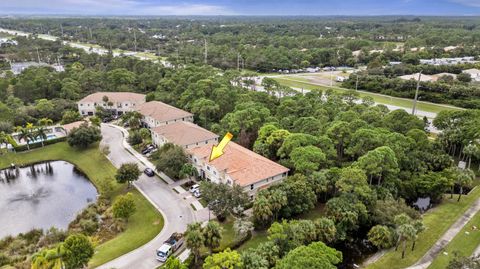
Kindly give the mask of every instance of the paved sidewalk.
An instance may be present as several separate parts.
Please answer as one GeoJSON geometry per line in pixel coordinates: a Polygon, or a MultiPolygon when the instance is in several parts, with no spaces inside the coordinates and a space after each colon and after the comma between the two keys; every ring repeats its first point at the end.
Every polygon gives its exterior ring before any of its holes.
{"type": "Polygon", "coordinates": [[[429,267],[435,258],[446,246],[463,228],[472,218],[476,213],[480,211],[480,199],[477,199],[474,203],[447,231],[417,263],[407,269],[425,269],[429,267]]]}

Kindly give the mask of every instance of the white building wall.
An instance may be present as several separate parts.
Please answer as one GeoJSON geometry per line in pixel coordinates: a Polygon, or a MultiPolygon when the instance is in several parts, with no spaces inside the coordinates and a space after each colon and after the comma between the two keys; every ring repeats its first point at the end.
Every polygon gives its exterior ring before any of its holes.
{"type": "MultiPolygon", "coordinates": [[[[226,174],[225,171],[219,171],[213,166],[193,155],[189,155],[190,160],[197,170],[200,176],[210,180],[210,181],[218,184],[221,183],[227,184],[231,186],[236,182],[226,174]]],[[[249,185],[243,187],[244,191],[251,197],[253,198],[259,190],[280,182],[286,177],[287,177],[288,173],[279,174],[265,179],[259,180],[253,184],[249,185]]]]}
{"type": "Polygon", "coordinates": [[[148,128],[152,128],[160,126],[162,126],[177,122],[183,121],[188,122],[192,122],[193,124],[193,116],[185,117],[171,120],[167,121],[159,121],[149,116],[144,116],[142,120],[147,126],[148,128]]]}
{"type": "MultiPolygon", "coordinates": [[[[171,143],[171,141],[170,141],[162,135],[152,131],[151,134],[152,138],[152,142],[158,147],[160,147],[167,143],[171,143]]],[[[178,145],[181,146],[185,149],[189,149],[199,147],[208,144],[213,144],[217,142],[218,142],[218,138],[213,138],[215,139],[212,139],[201,141],[194,143],[186,145],[178,145]]]]}
{"type": "Polygon", "coordinates": [[[110,106],[106,103],[102,101],[97,103],[93,102],[80,102],[77,104],[79,111],[79,112],[82,116],[86,116],[90,114],[94,116],[96,109],[97,106],[100,106],[106,109],[108,109],[115,110],[121,114],[132,111],[134,111],[138,105],[136,102],[128,101],[120,102],[116,102],[111,106],[110,106]]]}

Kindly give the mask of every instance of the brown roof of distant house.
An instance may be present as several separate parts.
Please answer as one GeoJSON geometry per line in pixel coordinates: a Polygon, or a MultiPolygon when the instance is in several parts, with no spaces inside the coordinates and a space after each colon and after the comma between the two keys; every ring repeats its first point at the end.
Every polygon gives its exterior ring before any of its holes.
{"type": "Polygon", "coordinates": [[[218,135],[198,126],[194,123],[181,121],[182,122],[178,122],[153,128],[152,131],[166,138],[168,141],[177,145],[184,146],[193,144],[213,139],[218,138],[218,135]]]}
{"type": "Polygon", "coordinates": [[[145,102],[146,95],[142,94],[135,93],[129,92],[98,92],[89,95],[80,100],[79,102],[103,102],[103,97],[106,96],[108,97],[109,101],[114,102],[123,102],[127,101],[138,102],[145,102]]]}
{"type": "Polygon", "coordinates": [[[62,125],[63,128],[67,134],[73,129],[76,128],[80,127],[80,126],[85,123],[89,124],[88,123],[87,121],[75,121],[77,122],[73,122],[68,124],[62,125]]]}
{"type": "Polygon", "coordinates": [[[158,121],[163,122],[192,116],[194,115],[188,112],[158,101],[153,101],[144,103],[137,107],[137,111],[143,115],[151,117],[158,121]]]}
{"type": "MultiPolygon", "coordinates": [[[[247,186],[257,182],[289,171],[289,169],[260,155],[233,142],[227,144],[224,150],[224,154],[221,156],[208,163],[219,171],[225,171],[239,186],[247,186]]],[[[190,153],[208,162],[211,151],[213,145],[204,145],[204,146],[187,150],[190,153]]]]}

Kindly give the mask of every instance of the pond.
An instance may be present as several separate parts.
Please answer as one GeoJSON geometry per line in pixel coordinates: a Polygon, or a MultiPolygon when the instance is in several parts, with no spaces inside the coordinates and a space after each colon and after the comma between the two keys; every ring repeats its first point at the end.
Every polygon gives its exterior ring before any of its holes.
{"type": "Polygon", "coordinates": [[[97,199],[97,191],[91,182],[70,163],[62,161],[49,162],[36,164],[21,168],[6,169],[0,171],[0,239],[8,235],[16,235],[34,228],[47,229],[51,227],[66,229],[68,225],[83,208],[97,199]]]}

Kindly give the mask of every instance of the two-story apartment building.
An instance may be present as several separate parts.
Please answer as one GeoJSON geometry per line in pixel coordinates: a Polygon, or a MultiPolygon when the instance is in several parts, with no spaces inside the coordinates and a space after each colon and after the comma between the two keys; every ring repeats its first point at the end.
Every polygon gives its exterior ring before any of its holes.
{"type": "Polygon", "coordinates": [[[136,93],[128,92],[98,92],[89,95],[77,102],[79,113],[83,116],[91,116],[95,115],[96,107],[102,107],[107,110],[113,111],[115,114],[120,115],[127,112],[136,110],[137,107],[142,104],[145,103],[146,99],[145,95],[136,93]]]}
{"type": "Polygon", "coordinates": [[[152,142],[159,147],[160,147],[166,143],[172,143],[182,147],[185,149],[189,149],[210,144],[217,144],[219,136],[191,122],[185,121],[179,121],[167,125],[163,125],[155,127],[151,129],[152,138],[152,142]]]}
{"type": "Polygon", "coordinates": [[[143,115],[143,123],[149,128],[153,128],[159,126],[166,125],[177,122],[185,121],[189,122],[193,122],[193,114],[183,110],[177,108],[159,101],[153,101],[144,103],[137,107],[138,112],[143,115]]]}
{"type": "Polygon", "coordinates": [[[223,155],[209,162],[209,158],[211,153],[212,145],[209,144],[186,150],[192,163],[198,170],[200,177],[212,182],[219,183],[224,183],[232,186],[235,184],[240,185],[252,197],[260,190],[280,181],[288,175],[289,169],[233,142],[229,142],[225,148],[223,155]]]}

